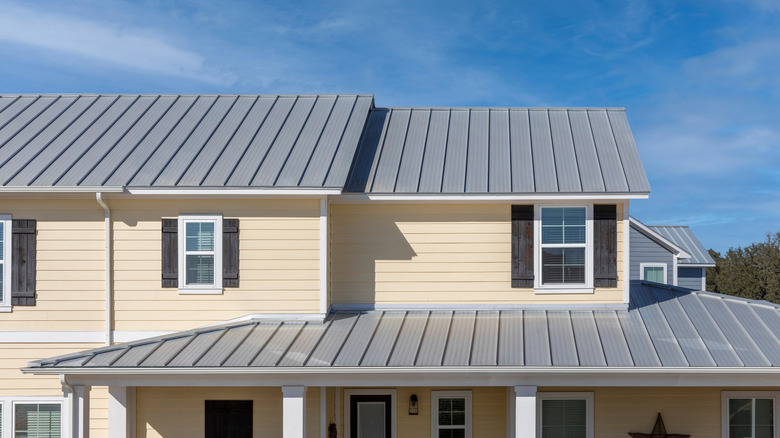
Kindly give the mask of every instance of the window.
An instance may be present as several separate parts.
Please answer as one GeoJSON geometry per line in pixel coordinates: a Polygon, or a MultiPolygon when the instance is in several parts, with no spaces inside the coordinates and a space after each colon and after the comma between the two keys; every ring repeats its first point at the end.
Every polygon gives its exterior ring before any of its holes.
{"type": "Polygon", "coordinates": [[[568,292],[576,291],[575,288],[587,293],[587,288],[592,288],[592,250],[589,251],[592,231],[590,221],[591,207],[539,207],[536,215],[538,224],[539,248],[537,252],[537,279],[536,286],[540,289],[564,289],[568,292]]]}
{"type": "Polygon", "coordinates": [[[472,423],[471,419],[472,405],[471,391],[432,391],[432,438],[471,438],[472,434],[472,423]]]}
{"type": "Polygon", "coordinates": [[[593,438],[593,393],[537,393],[537,412],[539,417],[537,421],[538,434],[539,438],[555,437],[566,438],[593,438]]]}
{"type": "Polygon", "coordinates": [[[10,437],[15,438],[59,438],[63,435],[62,424],[62,397],[0,397],[0,438],[10,437]]]}
{"type": "Polygon", "coordinates": [[[774,420],[777,416],[777,405],[776,401],[778,392],[770,391],[736,391],[732,392],[723,392],[722,404],[723,416],[723,422],[722,429],[724,438],[773,438],[777,436],[774,425],[774,420]]]}
{"type": "Polygon", "coordinates": [[[640,263],[640,279],[642,280],[665,284],[667,283],[666,268],[666,264],[652,263],[640,263]]]}
{"type": "Polygon", "coordinates": [[[184,215],[179,217],[179,252],[179,289],[184,293],[222,293],[222,217],[218,215],[184,215]]]}
{"type": "Polygon", "coordinates": [[[0,307],[10,307],[11,301],[11,259],[10,261],[11,252],[10,248],[11,244],[11,215],[0,215],[0,307]]]}

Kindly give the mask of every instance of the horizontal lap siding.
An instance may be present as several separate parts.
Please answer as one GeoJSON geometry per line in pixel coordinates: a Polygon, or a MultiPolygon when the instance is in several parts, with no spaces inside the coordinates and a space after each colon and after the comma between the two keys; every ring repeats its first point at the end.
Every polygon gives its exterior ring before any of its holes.
{"type": "MultiPolygon", "coordinates": [[[[431,303],[481,304],[563,302],[622,302],[623,222],[618,219],[618,267],[619,279],[617,288],[598,288],[594,294],[572,294],[538,295],[531,288],[511,288],[511,205],[357,205],[335,204],[331,206],[331,289],[334,303],[422,304],[431,303]]],[[[622,219],[622,206],[618,205],[617,217],[622,219]]]]}
{"type": "Polygon", "coordinates": [[[673,260],[674,256],[671,252],[632,227],[630,227],[630,237],[631,241],[630,248],[631,253],[630,264],[630,276],[631,280],[640,280],[640,268],[642,263],[659,263],[666,264],[667,284],[673,284],[673,260]]]}
{"type": "Polygon", "coordinates": [[[109,200],[112,211],[114,234],[114,285],[116,321],[116,330],[180,330],[222,321],[254,313],[311,313],[319,311],[319,200],[207,200],[191,201],[145,200],[141,201],[109,200]],[[240,252],[240,288],[225,288],[222,295],[179,295],[177,288],[161,288],[161,218],[196,213],[221,213],[225,218],[239,218],[240,252]]]}
{"type": "Polygon", "coordinates": [[[10,214],[16,219],[37,219],[37,275],[36,288],[37,300],[35,306],[15,306],[12,313],[0,313],[0,325],[3,331],[57,331],[100,331],[104,329],[105,313],[104,214],[102,209],[94,200],[64,199],[43,199],[39,200],[3,200],[0,204],[0,214],[10,214]]]}
{"type": "Polygon", "coordinates": [[[678,286],[688,288],[695,290],[702,290],[702,279],[704,276],[705,268],[687,268],[683,266],[678,266],[678,286]]]}
{"type": "MultiPolygon", "coordinates": [[[[26,375],[21,372],[19,368],[26,367],[28,362],[46,357],[51,357],[102,346],[102,344],[87,343],[77,344],[56,343],[4,344],[0,343],[0,396],[7,397],[29,396],[34,397],[62,396],[62,387],[59,381],[59,376],[42,376],[26,375]]],[[[107,387],[92,387],[90,394],[90,426],[92,438],[102,438],[107,436],[107,387]]]]}
{"type": "MultiPolygon", "coordinates": [[[[281,387],[256,388],[164,388],[139,387],[136,394],[137,398],[136,424],[137,436],[148,438],[167,438],[176,437],[199,438],[204,437],[205,400],[253,400],[253,436],[273,438],[282,438],[282,392],[281,387]]],[[[306,395],[307,399],[306,408],[307,436],[315,437],[319,435],[319,423],[320,403],[319,388],[308,388],[306,395]]]]}

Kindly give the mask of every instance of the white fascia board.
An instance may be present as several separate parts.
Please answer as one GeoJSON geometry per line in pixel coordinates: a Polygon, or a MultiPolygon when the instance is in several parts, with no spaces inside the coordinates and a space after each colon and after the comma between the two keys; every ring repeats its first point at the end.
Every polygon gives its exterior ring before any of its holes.
{"type": "Polygon", "coordinates": [[[625,386],[638,387],[668,386],[673,387],[725,387],[778,386],[779,368],[698,367],[684,368],[612,368],[608,367],[590,368],[556,367],[545,368],[501,367],[386,367],[342,367],[210,368],[192,368],[167,369],[53,368],[21,368],[23,374],[54,375],[65,374],[72,385],[121,386],[276,387],[291,384],[311,386],[383,387],[414,386],[552,386],[585,387],[602,386],[621,387],[625,386]]]}
{"type": "Polygon", "coordinates": [[[682,262],[678,264],[678,267],[683,268],[705,268],[716,267],[716,264],[690,264],[682,262]]]}
{"type": "Polygon", "coordinates": [[[246,188],[213,188],[209,187],[199,188],[195,187],[179,188],[171,188],[127,187],[123,193],[135,196],[168,198],[180,196],[187,197],[211,197],[216,196],[223,197],[227,196],[242,197],[303,197],[341,195],[341,189],[306,189],[302,188],[276,189],[246,188]]]}
{"type": "Polygon", "coordinates": [[[333,311],[399,311],[403,310],[408,311],[437,311],[460,310],[488,310],[492,311],[509,310],[576,310],[580,311],[593,310],[627,310],[628,305],[624,303],[570,303],[566,304],[550,303],[543,303],[539,304],[531,303],[522,303],[514,304],[510,303],[494,304],[454,304],[444,303],[440,304],[432,303],[425,304],[413,303],[408,303],[404,304],[332,304],[329,308],[333,311]]]}
{"type": "Polygon", "coordinates": [[[568,201],[586,201],[590,202],[611,201],[631,199],[647,199],[650,194],[644,193],[565,193],[557,194],[553,193],[535,194],[417,194],[378,194],[348,193],[331,199],[332,203],[357,203],[376,202],[399,203],[508,203],[549,201],[553,202],[568,201]]]}
{"type": "Polygon", "coordinates": [[[633,217],[630,217],[629,221],[632,227],[652,240],[653,240],[672,252],[678,259],[688,259],[692,256],[682,248],[654,231],[633,217]]]}

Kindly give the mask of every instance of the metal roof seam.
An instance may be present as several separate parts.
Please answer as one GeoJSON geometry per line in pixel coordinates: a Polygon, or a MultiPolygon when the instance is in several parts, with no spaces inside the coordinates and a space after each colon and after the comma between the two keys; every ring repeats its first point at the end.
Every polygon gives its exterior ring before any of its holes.
{"type": "Polygon", "coordinates": [[[206,348],[204,348],[202,353],[192,360],[190,366],[195,366],[207,353],[211,351],[214,347],[227,333],[232,327],[224,327],[220,329],[222,331],[216,340],[212,341],[211,345],[206,348]]]}
{"type": "MultiPolygon", "coordinates": [[[[21,99],[21,96],[14,96],[11,101],[1,108],[0,109],[0,117],[2,117],[4,112],[9,108],[15,103],[21,99]]],[[[1,125],[0,128],[1,130],[4,125],[1,125]]],[[[0,97],[4,97],[5,96],[0,96],[0,97]]]]}
{"type": "Polygon", "coordinates": [[[288,353],[299,337],[303,332],[305,327],[309,325],[309,322],[304,322],[299,328],[292,340],[288,344],[285,348],[283,352],[279,355],[277,359],[273,365],[274,367],[279,366],[280,363],[288,353]]]}
{"type": "Polygon", "coordinates": [[[301,366],[306,366],[311,358],[314,352],[315,352],[322,341],[326,336],[328,331],[332,325],[332,319],[324,321],[325,327],[320,335],[314,344],[311,348],[309,352],[301,363],[301,366]]]}
{"type": "Polygon", "coordinates": [[[269,107],[267,111],[258,125],[257,128],[251,138],[246,144],[242,152],[239,157],[235,162],[233,168],[222,182],[221,186],[225,187],[230,179],[231,179],[239,165],[243,160],[244,157],[254,142],[269,116],[273,111],[277,104],[279,100],[279,96],[275,96],[274,100],[269,107]]]}
{"type": "MultiPolygon", "coordinates": [[[[663,317],[663,323],[668,329],[671,334],[675,344],[678,348],[687,364],[687,366],[691,366],[691,362],[682,346],[677,338],[676,334],[663,307],[660,302],[650,289],[650,295],[653,299],[660,312],[663,317]]],[[[715,363],[714,359],[708,350],[707,353],[711,360],[715,363]]]]}
{"type": "Polygon", "coordinates": [[[380,140],[378,145],[374,152],[374,156],[371,161],[372,165],[367,178],[366,181],[369,187],[368,192],[372,191],[375,183],[376,174],[387,139],[387,132],[392,121],[393,115],[396,113],[391,109],[384,120],[380,136],[380,140]]]}
{"type": "MultiPolygon", "coordinates": [[[[530,149],[531,166],[532,177],[531,179],[533,183],[533,192],[536,192],[537,188],[536,170],[536,166],[534,164],[535,159],[534,158],[534,144],[533,137],[531,134],[531,128],[530,111],[526,111],[527,121],[529,129],[527,134],[528,134],[529,145],[530,149]]],[[[524,358],[526,357],[524,354],[524,358]]]]}
{"type": "MultiPolygon", "coordinates": [[[[33,135],[14,151],[0,164],[0,168],[3,166],[36,139],[58,119],[64,113],[72,106],[76,103],[75,98],[74,100],[61,109],[57,114],[50,117],[48,121],[41,126],[33,135]]],[[[33,118],[27,126],[31,124],[34,119],[33,118]]],[[[10,138],[3,144],[7,144],[10,138]]]]}
{"type": "Polygon", "coordinates": [[[380,324],[384,318],[387,312],[381,311],[376,323],[372,331],[371,335],[365,345],[357,361],[357,366],[361,366],[364,360],[370,346],[379,328],[380,324]]]}
{"type": "Polygon", "coordinates": [[[157,342],[155,346],[145,355],[138,359],[136,363],[136,366],[141,366],[141,364],[145,361],[153,354],[164,344],[165,340],[160,340],[162,341],[157,342]]]}
{"type": "MultiPolygon", "coordinates": [[[[197,122],[193,124],[188,133],[169,155],[165,163],[162,164],[157,172],[146,185],[150,186],[154,186],[157,180],[178,154],[194,133],[200,126],[219,99],[213,99],[213,100],[198,118],[197,122]]],[[[139,167],[138,172],[144,168],[148,162],[148,161],[141,167],[139,167]]],[[[132,179],[127,182],[129,184],[134,180],[132,179]]],[[[196,102],[194,102],[191,108],[194,107],[196,102]]],[[[154,155],[150,155],[150,160],[154,155]]],[[[160,149],[158,147],[155,152],[160,149]]],[[[159,145],[162,146],[163,142],[159,145]]]]}
{"type": "MultiPolygon", "coordinates": [[[[351,108],[343,127],[327,169],[320,184],[324,185],[327,180],[330,176],[338,151],[341,150],[343,142],[353,116],[360,100],[357,96],[353,101],[351,108]]],[[[347,172],[347,176],[344,181],[341,187],[343,189],[348,184],[352,166],[356,163],[358,154],[360,148],[361,140],[364,136],[369,122],[371,108],[366,113],[366,117],[362,124],[361,133],[358,139],[355,150],[352,154],[350,168],[347,172]]],[[[373,96],[372,98],[372,108],[373,106],[373,96]]],[[[307,171],[309,166],[307,162],[307,171]]],[[[314,155],[312,154],[312,159],[314,155]]]]}
{"type": "Polygon", "coordinates": [[[403,319],[397,331],[391,347],[388,353],[384,362],[384,366],[388,366],[399,340],[401,336],[402,331],[406,322],[409,313],[408,311],[404,311],[403,319]]]}
{"type": "Polygon", "coordinates": [[[606,120],[611,132],[617,154],[618,154],[620,165],[621,171],[622,169],[622,174],[629,192],[631,192],[632,188],[625,167],[625,161],[621,153],[620,149],[612,122],[608,115],[609,110],[605,110],[605,114],[607,115],[606,120]]]}
{"type": "Polygon", "coordinates": [[[423,149],[421,153],[420,165],[417,177],[417,182],[416,186],[415,193],[419,193],[423,177],[423,171],[425,164],[425,158],[428,147],[428,141],[430,134],[432,113],[429,109],[428,112],[427,123],[425,136],[423,140],[423,149]]]}
{"type": "MultiPolygon", "coordinates": [[[[115,126],[118,121],[122,119],[125,114],[138,102],[139,97],[135,97],[130,104],[127,105],[108,126],[103,129],[89,145],[84,148],[84,149],[69,165],[65,166],[64,170],[60,171],[58,177],[53,177],[51,184],[51,186],[56,186],[59,181],[98,143],[104,136],[108,132],[115,126]]],[[[75,139],[57,158],[60,158],[72,145],[76,143],[75,139]]],[[[53,164],[58,160],[54,159],[50,165],[53,164]]],[[[51,167],[48,165],[46,171],[51,167]]],[[[36,179],[42,175],[42,173],[36,179]]]]}
{"type": "MultiPolygon", "coordinates": [[[[4,123],[0,127],[1,132],[7,126],[17,119],[21,115],[31,106],[41,98],[37,97],[25,105],[20,109],[4,123]]],[[[0,148],[11,138],[17,134],[14,133],[12,137],[5,141],[0,144],[0,148]]],[[[48,105],[42,109],[44,110],[39,111],[36,115],[39,114],[48,107],[48,105]]],[[[20,130],[24,128],[24,126],[21,127],[20,130]]]]}
{"type": "MultiPolygon", "coordinates": [[[[10,176],[4,181],[0,185],[7,185],[12,180],[30,163],[48,148],[53,143],[59,138],[62,133],[69,129],[71,125],[69,124],[62,128],[62,130],[51,138],[44,146],[31,155],[29,159],[17,167],[15,171],[12,171],[10,176]]],[[[76,117],[79,118],[97,102],[96,98],[80,112],[76,117]]],[[[26,149],[27,145],[15,153],[14,156],[23,149],[26,149]]],[[[10,159],[1,165],[5,166],[10,159]]]]}
{"type": "Polygon", "coordinates": [[[288,121],[290,116],[294,110],[299,101],[299,96],[296,96],[294,102],[292,103],[283,120],[265,151],[264,151],[263,155],[258,162],[257,167],[253,173],[251,178],[248,179],[249,183],[255,180],[260,169],[264,163],[279,136],[284,129],[288,121]]]}
{"type": "MultiPolygon", "coordinates": [[[[675,296],[678,305],[682,312],[685,316],[688,323],[693,329],[694,331],[701,340],[708,355],[714,364],[717,366],[717,361],[715,357],[706,342],[704,342],[704,338],[699,330],[696,326],[687,309],[679,301],[677,296],[675,296]]],[[[677,292],[671,292],[676,293],[677,292]]]]}
{"type": "Polygon", "coordinates": [[[641,312],[637,304],[632,297],[631,300],[633,302],[636,313],[636,319],[640,322],[643,329],[646,336],[653,348],[652,349],[659,364],[663,367],[664,363],[657,348],[644,319],[641,314],[641,312]]]}
{"type": "Polygon", "coordinates": [[[443,366],[443,361],[446,356],[447,350],[449,346],[449,338],[451,334],[452,327],[452,323],[454,318],[454,311],[449,311],[450,317],[448,321],[447,330],[446,332],[447,334],[444,341],[444,347],[442,351],[441,357],[439,361],[439,366],[443,366]]]}
{"type": "Polygon", "coordinates": [[[581,365],[582,363],[578,346],[577,337],[577,333],[575,329],[571,311],[566,311],[568,316],[568,320],[572,336],[574,348],[574,354],[577,359],[577,365],[581,365]]]}
{"type": "Polygon", "coordinates": [[[445,135],[445,144],[443,153],[441,174],[440,187],[439,192],[443,192],[444,186],[444,176],[447,168],[446,164],[447,160],[447,154],[450,148],[446,146],[450,135],[450,131],[452,123],[452,111],[450,110],[447,115],[447,127],[445,135]]]}
{"type": "Polygon", "coordinates": [[[126,345],[123,352],[119,354],[106,365],[108,367],[112,366],[115,363],[122,357],[128,353],[131,349],[133,347],[127,346],[126,345]]]}
{"type": "MultiPolygon", "coordinates": [[[[340,354],[346,344],[347,341],[350,337],[353,331],[362,312],[357,312],[357,317],[352,319],[350,327],[341,344],[333,356],[328,366],[333,366],[340,354]]],[[[346,313],[353,313],[351,312],[343,312],[346,313]]],[[[339,312],[335,314],[342,313],[339,312]]]]}
{"type": "Polygon", "coordinates": [[[431,312],[428,310],[426,319],[422,329],[420,337],[412,362],[412,366],[416,366],[419,356],[420,352],[428,325],[431,318],[431,312]]]}
{"type": "MultiPolygon", "coordinates": [[[[106,156],[108,156],[115,147],[122,142],[127,134],[132,131],[135,127],[154,106],[159,101],[159,97],[156,97],[154,101],[145,108],[136,120],[114,141],[113,145],[109,146],[99,159],[95,160],[95,162],[82,176],[75,184],[76,186],[80,186],[83,181],[97,168],[101,165],[106,156]]],[[[158,119],[142,138],[136,145],[135,148],[143,140],[159,121],[158,119]]]]}
{"type": "MultiPolygon", "coordinates": [[[[751,313],[754,317],[754,320],[758,321],[758,322],[764,330],[761,331],[768,333],[775,342],[775,344],[780,345],[780,338],[778,338],[778,335],[771,330],[761,316],[754,310],[752,305],[746,303],[745,306],[751,313]]],[[[774,363],[767,357],[770,363],[774,366],[780,365],[779,363],[774,363]]]]}
{"type": "MultiPolygon", "coordinates": [[[[741,325],[737,324],[735,332],[736,331],[752,345],[754,352],[757,352],[767,363],[771,364],[771,362],[752,339],[749,333],[741,325]]],[[[727,319],[729,317],[735,321],[739,322],[739,320],[724,301],[718,297],[708,297],[708,299],[715,300],[720,300],[720,303],[725,310],[727,319]]],[[[734,349],[744,364],[746,362],[743,357],[739,353],[740,350],[734,349]]],[[[721,329],[725,336],[730,340],[726,333],[734,334],[734,332],[721,329]]],[[[707,307],[707,300],[702,300],[706,309],[707,307]]],[[[710,315],[713,312],[709,311],[710,315]]],[[[716,320],[716,325],[719,325],[716,320]]]]}
{"type": "Polygon", "coordinates": [[[281,322],[276,324],[274,330],[260,346],[257,350],[250,358],[244,366],[247,367],[251,365],[261,353],[265,348],[271,340],[279,331],[281,327],[285,325],[285,322],[281,322]]]}
{"type": "Polygon", "coordinates": [[[412,123],[412,117],[415,111],[410,111],[410,116],[405,128],[404,137],[403,141],[401,145],[401,149],[399,157],[399,163],[395,170],[395,174],[393,184],[392,192],[395,192],[397,187],[399,174],[402,167],[403,162],[404,154],[408,140],[409,130],[412,123]]]}
{"type": "MultiPolygon", "coordinates": [[[[179,355],[199,336],[199,333],[195,332],[189,335],[189,339],[185,342],[183,346],[178,349],[168,360],[163,363],[162,367],[166,367],[179,355]]],[[[163,341],[164,343],[168,341],[163,341]]]]}
{"type": "Polygon", "coordinates": [[[577,149],[575,145],[573,130],[571,125],[570,112],[567,108],[566,113],[566,118],[568,125],[569,129],[569,133],[572,144],[572,148],[574,155],[574,162],[577,170],[579,186],[580,186],[580,191],[584,191],[583,182],[583,176],[582,172],[580,168],[579,158],[577,153],[577,149]]]}
{"type": "Polygon", "coordinates": [[[487,113],[486,138],[487,136],[486,145],[486,158],[485,162],[486,172],[486,190],[489,194],[490,190],[490,159],[491,155],[490,140],[491,136],[490,121],[492,115],[492,111],[488,110],[487,113]]]}
{"type": "Polygon", "coordinates": [[[243,345],[246,340],[258,327],[259,323],[253,321],[252,327],[236,344],[226,356],[220,361],[219,365],[221,368],[233,354],[243,345]]]}
{"type": "MultiPolygon", "coordinates": [[[[609,366],[609,362],[604,345],[604,343],[601,332],[599,328],[598,322],[596,316],[595,311],[590,311],[589,314],[593,321],[593,325],[596,332],[599,348],[600,346],[600,352],[604,362],[604,366],[609,366]]],[[[629,348],[626,346],[627,350],[629,348]]]]}
{"type": "Polygon", "coordinates": [[[479,313],[474,310],[474,317],[472,325],[471,335],[469,341],[469,352],[468,357],[466,361],[466,365],[471,365],[474,351],[476,335],[477,320],[479,313]]]}
{"type": "MultiPolygon", "coordinates": [[[[323,124],[311,150],[304,166],[296,183],[296,186],[300,186],[305,176],[318,145],[322,142],[322,137],[337,105],[339,97],[335,98],[330,108],[323,124]]],[[[285,164],[281,166],[279,174],[274,181],[274,185],[276,185],[286,166],[286,161],[285,164]]],[[[321,182],[323,185],[327,177],[327,171],[321,182]]],[[[348,118],[345,124],[345,131],[348,124],[348,118]]],[[[338,145],[334,153],[334,158],[338,149],[338,145]]],[[[357,101],[357,98],[353,103],[353,108],[357,101]]],[[[342,131],[342,137],[344,132],[342,131]]]]}
{"type": "MultiPolygon", "coordinates": [[[[252,104],[244,115],[239,123],[237,123],[235,128],[220,150],[209,166],[207,171],[203,172],[203,175],[198,184],[198,186],[202,186],[205,181],[220,159],[249,115],[260,100],[258,95],[252,103],[252,104]]],[[[178,181],[180,181],[184,176],[192,165],[197,159],[197,154],[188,167],[184,171],[178,181]]],[[[218,127],[212,132],[212,134],[217,131],[218,127]]],[[[204,149],[205,147],[206,143],[204,143],[204,149]]]]}
{"type": "Polygon", "coordinates": [[[470,107],[468,110],[468,118],[466,132],[468,133],[466,136],[465,162],[464,165],[464,175],[463,182],[462,193],[466,193],[467,191],[469,175],[468,169],[469,167],[469,154],[471,135],[470,137],[471,126],[472,110],[470,107]]]}
{"type": "Polygon", "coordinates": [[[545,112],[548,123],[546,123],[550,138],[550,148],[552,155],[553,164],[553,168],[555,173],[555,184],[556,188],[555,191],[558,192],[561,184],[559,175],[560,173],[558,169],[558,160],[556,160],[555,143],[553,134],[552,129],[552,123],[550,117],[549,110],[545,112]]]}
{"type": "MultiPolygon", "coordinates": [[[[25,122],[19,127],[4,141],[0,142],[0,148],[5,147],[6,143],[7,144],[16,137],[19,133],[23,131],[34,121],[53,105],[60,98],[56,98],[44,106],[33,115],[25,122]]],[[[32,104],[24,109],[26,110],[14,116],[13,120],[16,120],[17,117],[25,113],[26,111],[32,104]]],[[[11,122],[9,121],[6,126],[11,122]]],[[[6,128],[3,126],[1,129],[6,128]]]]}
{"type": "Polygon", "coordinates": [[[604,174],[602,162],[602,158],[600,155],[598,147],[596,147],[596,140],[595,135],[593,132],[593,127],[592,122],[590,116],[590,111],[584,111],[588,122],[588,130],[591,136],[592,141],[594,146],[594,152],[596,156],[597,162],[599,169],[599,173],[601,177],[603,186],[604,186],[606,190],[607,185],[606,178],[604,174]]]}
{"type": "MultiPolygon", "coordinates": [[[[239,98],[235,98],[221,117],[219,121],[213,128],[201,145],[189,161],[180,172],[180,174],[176,178],[172,185],[177,186],[182,179],[193,164],[194,164],[198,157],[203,151],[220,128],[239,100],[239,98]]],[[[234,129],[238,130],[238,126],[234,129]]],[[[249,113],[247,112],[244,116],[249,113]]],[[[181,152],[180,148],[179,152],[181,152]]]]}

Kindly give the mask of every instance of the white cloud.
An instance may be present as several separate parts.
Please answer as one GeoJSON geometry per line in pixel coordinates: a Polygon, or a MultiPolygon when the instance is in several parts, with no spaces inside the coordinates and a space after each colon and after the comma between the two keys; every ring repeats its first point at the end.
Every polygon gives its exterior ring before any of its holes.
{"type": "Polygon", "coordinates": [[[689,59],[685,64],[686,73],[697,79],[709,79],[719,81],[727,81],[730,87],[738,87],[752,90],[764,87],[780,90],[780,77],[777,73],[780,68],[780,39],[763,39],[748,42],[728,47],[724,47],[707,54],[689,59]]]}
{"type": "Polygon", "coordinates": [[[211,83],[224,83],[230,80],[229,76],[209,70],[203,56],[165,41],[156,30],[124,26],[118,23],[103,22],[50,13],[44,11],[4,4],[0,20],[0,41],[4,41],[92,59],[121,66],[145,70],[171,76],[183,77],[211,83]]]}

